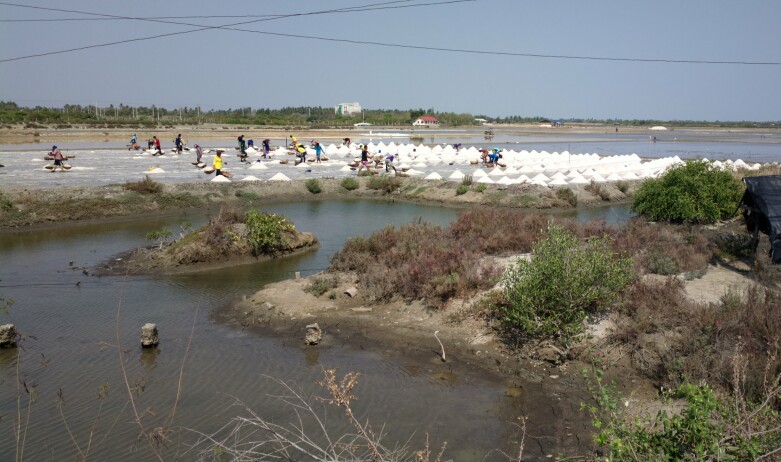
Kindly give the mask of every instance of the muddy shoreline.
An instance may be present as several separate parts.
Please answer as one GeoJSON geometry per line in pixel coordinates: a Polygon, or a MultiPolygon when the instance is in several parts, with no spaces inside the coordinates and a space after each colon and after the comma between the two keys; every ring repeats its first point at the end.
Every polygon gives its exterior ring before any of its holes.
{"type": "MultiPolygon", "coordinates": [[[[367,350],[399,363],[418,365],[424,373],[444,382],[466,382],[478,378],[497,384],[515,405],[500,409],[499,417],[506,422],[517,422],[525,416],[533,427],[528,430],[541,438],[528,451],[533,458],[550,455],[586,456],[593,450],[591,425],[587,415],[580,411],[580,403],[588,401],[590,397],[580,372],[588,363],[576,358],[557,364],[531,358],[509,348],[484,321],[469,317],[470,305],[477,299],[452,301],[447,308],[437,310],[427,307],[423,301],[400,301],[378,304],[366,299],[360,292],[353,298],[342,292],[357,283],[350,274],[338,274],[341,282],[333,299],[326,295],[318,297],[306,292],[306,288],[317,275],[270,284],[255,293],[212,313],[215,322],[278,340],[298,348],[314,362],[322,352],[334,347],[345,346],[357,350],[367,350]],[[317,323],[324,333],[318,345],[305,345],[306,324],[317,323]],[[444,347],[446,361],[442,361],[440,344],[434,335],[435,330],[444,347]]],[[[633,384],[635,393],[649,398],[654,395],[653,387],[633,384]]],[[[620,377],[622,372],[616,369],[609,376],[620,377]]]]}

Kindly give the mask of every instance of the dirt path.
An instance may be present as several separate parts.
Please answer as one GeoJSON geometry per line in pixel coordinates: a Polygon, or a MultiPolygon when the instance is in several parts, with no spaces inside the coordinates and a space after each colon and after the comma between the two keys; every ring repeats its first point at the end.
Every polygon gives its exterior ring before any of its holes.
{"type": "Polygon", "coordinates": [[[719,265],[709,265],[708,269],[703,277],[686,282],[685,289],[687,296],[692,300],[703,303],[718,303],[724,295],[731,291],[733,291],[743,294],[747,288],[751,286],[754,282],[748,275],[746,271],[750,269],[746,265],[741,263],[739,267],[730,267],[719,265]]]}

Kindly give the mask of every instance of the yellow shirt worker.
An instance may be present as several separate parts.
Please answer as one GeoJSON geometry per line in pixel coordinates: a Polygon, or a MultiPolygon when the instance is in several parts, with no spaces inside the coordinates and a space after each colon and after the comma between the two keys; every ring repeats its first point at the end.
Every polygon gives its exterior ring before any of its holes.
{"type": "Polygon", "coordinates": [[[222,175],[221,171],[223,163],[221,156],[222,151],[217,151],[213,161],[213,166],[215,170],[216,175],[222,175]]]}

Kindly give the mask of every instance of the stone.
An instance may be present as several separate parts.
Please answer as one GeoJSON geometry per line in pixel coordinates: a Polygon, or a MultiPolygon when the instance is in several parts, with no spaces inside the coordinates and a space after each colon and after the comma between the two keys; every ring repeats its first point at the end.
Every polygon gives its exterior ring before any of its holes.
{"type": "Polygon", "coordinates": [[[546,345],[539,348],[536,352],[536,359],[548,362],[554,364],[561,364],[564,356],[563,352],[559,349],[554,346],[550,345],[546,345]]]}
{"type": "Polygon", "coordinates": [[[356,308],[350,308],[350,310],[354,312],[365,313],[372,312],[374,308],[370,307],[358,307],[356,308]]]}
{"type": "Polygon", "coordinates": [[[260,307],[266,310],[270,310],[274,308],[275,306],[271,303],[267,302],[263,302],[260,307]]]}
{"type": "Polygon", "coordinates": [[[17,345],[16,341],[17,337],[17,332],[14,324],[6,324],[4,325],[0,325],[0,348],[15,348],[17,345]]]}
{"type": "Polygon", "coordinates": [[[155,347],[159,344],[159,339],[158,330],[156,324],[152,323],[147,323],[142,326],[141,333],[141,345],[145,348],[155,347]]]}
{"type": "Polygon", "coordinates": [[[306,326],[306,334],[305,341],[307,345],[317,345],[321,341],[322,337],[322,331],[317,323],[313,323],[306,326]]]}

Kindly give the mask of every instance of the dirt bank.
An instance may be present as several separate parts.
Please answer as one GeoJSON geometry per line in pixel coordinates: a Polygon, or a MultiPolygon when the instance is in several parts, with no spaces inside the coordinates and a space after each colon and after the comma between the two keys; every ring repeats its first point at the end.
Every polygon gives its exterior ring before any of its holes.
{"type": "Polygon", "coordinates": [[[218,210],[221,205],[232,204],[243,207],[272,203],[315,200],[339,200],[355,198],[371,198],[393,201],[406,201],[457,206],[479,205],[535,209],[572,209],[575,202],[578,206],[595,206],[626,201],[637,187],[637,183],[626,183],[628,189],[620,190],[614,184],[603,184],[599,197],[584,187],[571,188],[572,194],[560,193],[571,189],[556,190],[532,185],[513,185],[509,186],[489,185],[483,191],[473,184],[465,194],[457,194],[458,183],[443,181],[430,181],[412,178],[400,178],[392,188],[371,189],[370,177],[357,177],[360,188],[350,191],[341,186],[341,180],[333,179],[318,180],[322,190],[319,194],[310,193],[303,180],[284,182],[237,182],[216,184],[211,182],[160,184],[160,191],[139,191],[117,184],[94,187],[59,188],[51,190],[17,188],[0,190],[0,228],[15,228],[33,225],[156,214],[193,208],[218,210]]]}

